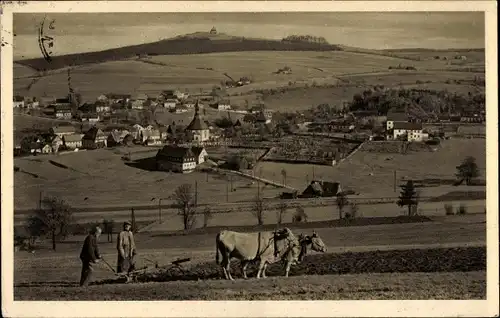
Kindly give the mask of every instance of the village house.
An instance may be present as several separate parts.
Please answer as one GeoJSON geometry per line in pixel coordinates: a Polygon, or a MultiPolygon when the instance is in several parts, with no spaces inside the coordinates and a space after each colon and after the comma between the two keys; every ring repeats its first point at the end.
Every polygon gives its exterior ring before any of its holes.
{"type": "Polygon", "coordinates": [[[271,123],[272,119],[272,111],[268,110],[261,110],[257,115],[255,120],[259,123],[263,123],[267,124],[271,123]]]}
{"type": "Polygon", "coordinates": [[[173,99],[182,100],[188,97],[188,94],[182,93],[181,91],[177,90],[165,90],[161,92],[160,96],[165,99],[173,99]]]}
{"type": "Polygon", "coordinates": [[[164,108],[171,109],[175,109],[176,107],[179,103],[177,99],[166,99],[164,102],[164,108]]]}
{"type": "Polygon", "coordinates": [[[134,140],[139,140],[141,135],[141,133],[145,128],[138,124],[134,124],[131,129],[130,132],[131,135],[133,136],[134,140]]]}
{"type": "Polygon", "coordinates": [[[25,101],[25,107],[29,109],[36,109],[40,107],[40,103],[36,97],[29,98],[28,96],[25,101]]]}
{"type": "Polygon", "coordinates": [[[98,101],[103,102],[108,104],[121,103],[128,103],[131,97],[131,95],[127,94],[120,94],[111,93],[107,94],[101,95],[97,98],[98,101]]]}
{"type": "Polygon", "coordinates": [[[75,133],[76,131],[74,127],[69,125],[65,125],[63,126],[59,126],[50,128],[49,132],[51,133],[49,134],[60,136],[58,137],[62,137],[65,135],[70,135],[75,133]]]}
{"type": "Polygon", "coordinates": [[[122,130],[114,129],[108,133],[107,146],[110,147],[118,146],[123,144],[124,138],[131,134],[126,130],[122,130]]]}
{"type": "MultiPolygon", "coordinates": [[[[186,108],[191,109],[195,107],[196,103],[196,101],[194,99],[190,98],[187,99],[182,102],[182,103],[186,108]]],[[[199,105],[200,107],[202,106],[200,105],[199,105]]]]}
{"type": "Polygon", "coordinates": [[[395,122],[393,129],[393,139],[396,140],[399,138],[404,138],[408,141],[415,141],[419,142],[428,139],[428,134],[423,132],[422,123],[399,122],[395,122]]]}
{"type": "Polygon", "coordinates": [[[175,109],[175,113],[183,113],[188,112],[188,108],[184,105],[177,105],[175,109]]]}
{"type": "Polygon", "coordinates": [[[55,103],[54,105],[53,103],[54,110],[54,114],[57,119],[61,119],[70,120],[72,117],[72,111],[71,104],[67,103],[55,103]]]}
{"type": "Polygon", "coordinates": [[[100,129],[94,126],[87,131],[82,138],[82,147],[86,149],[92,149],[103,148],[107,146],[107,138],[108,136],[100,129]]]}
{"type": "Polygon", "coordinates": [[[66,148],[69,149],[77,149],[82,147],[82,139],[84,135],[82,134],[73,134],[71,135],[64,135],[62,138],[63,143],[66,148]]]}
{"type": "Polygon", "coordinates": [[[222,100],[217,102],[212,105],[213,107],[214,108],[218,110],[229,110],[231,109],[231,105],[229,100],[222,100]]]}
{"type": "Polygon", "coordinates": [[[208,156],[208,154],[205,148],[203,147],[196,146],[192,146],[191,149],[196,158],[196,163],[197,165],[205,162],[208,156]]]}
{"type": "Polygon", "coordinates": [[[390,110],[387,115],[386,130],[389,131],[393,129],[394,129],[394,125],[396,122],[403,123],[409,122],[409,118],[405,112],[401,112],[393,111],[390,110]]]}
{"type": "Polygon", "coordinates": [[[472,112],[465,112],[465,113],[461,115],[460,121],[466,123],[483,123],[485,120],[485,116],[478,113],[472,112]]]}
{"type": "Polygon", "coordinates": [[[175,172],[188,173],[194,171],[196,167],[196,157],[191,148],[185,147],[181,147],[173,145],[167,145],[158,151],[156,158],[156,166],[157,170],[162,171],[171,171],[175,172]]]}
{"type": "Polygon", "coordinates": [[[93,113],[97,113],[97,107],[95,103],[87,103],[87,102],[78,107],[78,112],[82,113],[80,114],[93,113]]]}
{"type": "Polygon", "coordinates": [[[343,191],[342,190],[340,183],[336,182],[331,182],[319,180],[312,180],[308,186],[299,197],[305,198],[320,197],[331,197],[336,196],[343,191]]]}
{"type": "Polygon", "coordinates": [[[202,143],[210,139],[210,135],[209,128],[205,121],[200,118],[199,111],[199,104],[197,103],[195,107],[195,112],[194,116],[192,120],[185,130],[187,134],[189,141],[192,142],[202,143]]]}
{"type": "Polygon", "coordinates": [[[100,121],[100,116],[96,113],[85,113],[81,115],[81,121],[84,122],[88,122],[94,124],[100,121]]]}
{"type": "Polygon", "coordinates": [[[148,96],[145,94],[138,94],[132,101],[131,99],[131,103],[132,109],[144,109],[145,104],[148,99],[148,96]]]}
{"type": "Polygon", "coordinates": [[[111,106],[105,102],[97,101],[95,104],[95,112],[98,113],[109,113],[111,110],[111,106]]]}
{"type": "Polygon", "coordinates": [[[162,144],[161,135],[160,131],[156,129],[146,129],[141,132],[141,138],[140,140],[147,146],[157,146],[162,144]]]}
{"type": "Polygon", "coordinates": [[[49,154],[53,152],[53,147],[51,145],[47,143],[48,144],[43,145],[41,149],[41,153],[44,154],[49,154]]]}
{"type": "Polygon", "coordinates": [[[13,108],[24,108],[25,104],[25,102],[24,97],[20,96],[14,96],[13,101],[13,108]]]}

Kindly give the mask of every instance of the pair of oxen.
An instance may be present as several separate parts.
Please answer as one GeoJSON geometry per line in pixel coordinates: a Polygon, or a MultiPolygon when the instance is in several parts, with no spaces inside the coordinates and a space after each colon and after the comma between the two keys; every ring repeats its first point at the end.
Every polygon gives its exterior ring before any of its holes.
{"type": "Polygon", "coordinates": [[[319,252],[326,252],[327,248],[317,233],[313,231],[312,235],[308,235],[300,234],[297,238],[289,228],[285,228],[273,231],[269,231],[246,233],[224,230],[218,233],[216,239],[216,263],[220,265],[223,269],[225,278],[229,280],[234,280],[231,275],[230,270],[230,263],[232,258],[238,258],[241,262],[243,277],[248,279],[246,271],[249,264],[256,261],[259,264],[256,278],[266,277],[266,270],[268,265],[277,262],[281,260],[285,268],[285,277],[288,277],[291,265],[300,264],[306,255],[309,247],[313,250],[319,252]],[[222,255],[222,261],[220,261],[220,255],[222,255]]]}

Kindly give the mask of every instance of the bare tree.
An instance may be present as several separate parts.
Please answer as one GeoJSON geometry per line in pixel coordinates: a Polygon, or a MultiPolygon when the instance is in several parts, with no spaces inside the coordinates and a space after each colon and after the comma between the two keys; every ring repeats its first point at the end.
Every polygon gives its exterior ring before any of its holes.
{"type": "Polygon", "coordinates": [[[277,216],[277,224],[280,225],[283,223],[283,218],[286,214],[288,210],[289,207],[288,206],[285,202],[280,202],[277,207],[278,208],[276,212],[277,216]]]}
{"type": "Polygon", "coordinates": [[[253,204],[253,208],[251,212],[257,219],[258,225],[263,225],[264,223],[264,216],[265,204],[262,198],[258,194],[254,199],[253,204]]]}
{"type": "Polygon", "coordinates": [[[189,230],[194,226],[196,219],[196,215],[194,197],[194,193],[191,184],[182,184],[175,190],[172,196],[179,211],[179,213],[182,217],[184,228],[184,230],[189,230]]]}
{"type": "Polygon", "coordinates": [[[111,220],[105,219],[104,219],[102,223],[103,225],[103,233],[106,234],[107,234],[107,238],[108,242],[113,242],[113,236],[114,224],[114,220],[110,219],[111,220]]]}
{"type": "Polygon", "coordinates": [[[341,192],[337,194],[336,203],[336,204],[338,208],[339,215],[339,219],[342,219],[343,217],[342,212],[345,206],[349,203],[347,198],[345,194],[342,192],[341,192]]]}
{"type": "Polygon", "coordinates": [[[212,211],[211,211],[210,207],[207,206],[204,210],[203,213],[204,218],[203,221],[203,226],[205,229],[208,225],[209,220],[212,219],[213,215],[212,211]]]}
{"type": "Polygon", "coordinates": [[[286,185],[286,179],[287,173],[285,169],[284,168],[281,170],[281,174],[283,179],[283,184],[286,185]]]}
{"type": "Polygon", "coordinates": [[[51,238],[52,244],[52,249],[56,251],[56,245],[57,241],[63,239],[68,235],[70,226],[72,219],[72,213],[69,205],[64,200],[54,197],[45,197],[41,202],[41,206],[35,210],[33,215],[28,220],[28,230],[32,237],[47,236],[51,238]]]}

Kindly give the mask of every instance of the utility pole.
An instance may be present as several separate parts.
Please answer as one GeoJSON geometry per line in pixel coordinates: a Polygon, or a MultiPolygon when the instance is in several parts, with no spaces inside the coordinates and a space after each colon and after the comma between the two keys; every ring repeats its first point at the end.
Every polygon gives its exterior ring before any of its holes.
{"type": "Polygon", "coordinates": [[[162,220],[161,213],[162,215],[161,211],[162,213],[161,209],[161,205],[162,199],[160,198],[158,202],[159,219],[159,223],[162,223],[162,220]]]}
{"type": "Polygon", "coordinates": [[[226,202],[229,202],[229,192],[228,187],[229,189],[229,184],[226,179],[226,202]]]}
{"type": "Polygon", "coordinates": [[[40,191],[39,194],[39,198],[38,207],[40,211],[42,207],[42,191],[40,191]]]}
{"type": "Polygon", "coordinates": [[[230,177],[230,181],[231,187],[230,188],[232,193],[233,189],[233,179],[231,174],[230,177]]]}
{"type": "Polygon", "coordinates": [[[393,180],[394,186],[394,192],[396,192],[396,170],[394,170],[394,182],[393,180]]]}
{"type": "Polygon", "coordinates": [[[197,187],[197,181],[195,181],[195,207],[197,207],[198,192],[197,187]]]}

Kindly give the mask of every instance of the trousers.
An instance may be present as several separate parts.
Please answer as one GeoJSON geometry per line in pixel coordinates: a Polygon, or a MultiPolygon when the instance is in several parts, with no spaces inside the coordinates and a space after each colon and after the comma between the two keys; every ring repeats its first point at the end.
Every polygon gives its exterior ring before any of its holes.
{"type": "Polygon", "coordinates": [[[81,273],[80,286],[88,286],[89,283],[91,279],[93,271],[93,266],[91,262],[87,261],[82,261],[82,269],[81,273]]]}

